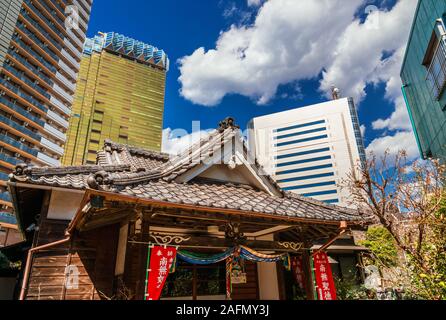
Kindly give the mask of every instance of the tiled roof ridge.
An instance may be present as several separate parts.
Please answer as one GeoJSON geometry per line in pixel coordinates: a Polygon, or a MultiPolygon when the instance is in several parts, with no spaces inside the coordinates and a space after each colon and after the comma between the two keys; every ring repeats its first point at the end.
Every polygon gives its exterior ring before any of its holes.
{"type": "Polygon", "coordinates": [[[215,147],[217,137],[220,137],[223,144],[228,138],[232,138],[233,131],[226,130],[218,135],[214,135],[219,131],[214,131],[191,146],[179,156],[169,160],[157,168],[149,171],[144,170],[144,168],[140,168],[139,170],[123,174],[113,174],[110,178],[114,185],[119,186],[123,186],[141,183],[156,179],[163,179],[166,181],[171,181],[180,175],[191,169],[201,162],[192,160],[200,160],[203,155],[207,155],[209,152],[201,152],[205,145],[209,142],[207,151],[215,147]],[[189,157],[194,151],[200,149],[201,154],[199,159],[192,159],[189,157]]]}
{"type": "Polygon", "coordinates": [[[307,197],[302,196],[292,192],[287,191],[283,191],[283,193],[286,198],[293,199],[301,200],[314,205],[328,209],[330,209],[336,211],[343,211],[344,213],[357,216],[358,214],[358,210],[353,209],[336,205],[327,203],[322,201],[307,197]]]}
{"type": "Polygon", "coordinates": [[[218,185],[222,185],[230,187],[240,188],[242,189],[259,191],[261,190],[257,188],[247,184],[242,183],[230,182],[225,181],[221,180],[204,177],[198,177],[193,179],[187,183],[185,184],[200,184],[211,185],[209,184],[218,185]]]}
{"type": "Polygon", "coordinates": [[[149,158],[166,161],[170,159],[171,155],[167,153],[159,152],[135,146],[118,143],[115,142],[109,139],[106,139],[104,145],[103,151],[108,152],[110,152],[115,150],[119,151],[123,151],[124,149],[128,150],[130,154],[133,154],[143,156],[149,158]]]}
{"type": "Polygon", "coordinates": [[[112,172],[121,172],[130,171],[131,169],[130,165],[122,164],[124,165],[88,165],[78,166],[56,167],[34,167],[30,168],[29,174],[35,176],[57,175],[76,174],[82,174],[95,173],[99,171],[112,172]]]}

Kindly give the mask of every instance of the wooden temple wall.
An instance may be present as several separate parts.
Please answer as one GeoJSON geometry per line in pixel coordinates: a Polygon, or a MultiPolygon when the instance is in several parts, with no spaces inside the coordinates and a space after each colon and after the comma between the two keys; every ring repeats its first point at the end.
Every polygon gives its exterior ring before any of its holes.
{"type": "Polygon", "coordinates": [[[245,264],[245,270],[247,278],[247,283],[243,284],[233,284],[233,289],[231,298],[234,300],[259,300],[259,290],[258,279],[257,264],[252,262],[246,261],[245,264]]]}
{"type": "MultiPolygon", "coordinates": [[[[113,225],[89,232],[73,235],[72,241],[49,249],[36,252],[33,256],[32,265],[25,299],[30,300],[95,300],[112,298],[114,286],[114,279],[115,257],[119,227],[119,225],[113,225]],[[67,266],[78,272],[78,288],[66,289],[65,285],[67,278],[67,266]]],[[[57,241],[65,238],[65,231],[69,222],[65,221],[48,220],[45,213],[41,219],[39,230],[35,236],[33,247],[39,246],[57,241]]]]}

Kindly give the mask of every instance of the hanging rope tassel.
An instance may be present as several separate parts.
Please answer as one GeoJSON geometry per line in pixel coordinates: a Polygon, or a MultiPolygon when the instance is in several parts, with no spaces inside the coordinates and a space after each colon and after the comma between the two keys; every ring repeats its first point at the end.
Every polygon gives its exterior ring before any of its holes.
{"type": "Polygon", "coordinates": [[[226,298],[227,300],[231,300],[232,290],[232,283],[231,279],[232,269],[232,257],[228,257],[226,260],[226,298]]]}

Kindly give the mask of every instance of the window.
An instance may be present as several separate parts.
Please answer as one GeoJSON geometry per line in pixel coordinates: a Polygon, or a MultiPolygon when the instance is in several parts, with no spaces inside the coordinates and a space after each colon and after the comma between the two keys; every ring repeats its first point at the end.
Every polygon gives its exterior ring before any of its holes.
{"type": "Polygon", "coordinates": [[[324,139],[328,138],[328,135],[322,135],[318,136],[302,139],[285,142],[275,144],[275,147],[279,147],[286,146],[299,143],[308,142],[316,140],[324,139]]]}
{"type": "Polygon", "coordinates": [[[325,131],[327,130],[326,127],[321,127],[323,128],[319,128],[303,131],[290,134],[282,135],[275,137],[276,141],[278,139],[282,139],[296,136],[308,134],[325,131]]]}
{"type": "Polygon", "coordinates": [[[300,194],[305,197],[310,197],[321,196],[326,195],[337,194],[337,190],[328,190],[326,191],[314,192],[310,193],[300,194]]]}
{"type": "Polygon", "coordinates": [[[286,154],[277,156],[275,156],[275,159],[284,159],[286,158],[299,156],[312,154],[315,153],[325,152],[330,151],[330,148],[326,147],[328,148],[324,148],[312,150],[295,153],[290,154],[286,154]]]}
{"type": "Polygon", "coordinates": [[[325,165],[315,166],[303,168],[294,169],[290,170],[280,171],[275,174],[278,175],[282,175],[295,173],[302,172],[317,170],[322,169],[328,168],[332,168],[333,166],[333,164],[327,164],[325,165]]]}
{"type": "Polygon", "coordinates": [[[212,265],[205,265],[201,266],[195,265],[191,265],[179,260],[175,273],[169,275],[164,286],[162,294],[162,298],[192,297],[195,301],[200,296],[221,296],[225,295],[225,289],[226,271],[224,262],[212,265]]]}
{"type": "Polygon", "coordinates": [[[323,157],[319,157],[306,159],[294,161],[282,163],[277,164],[276,168],[277,167],[282,167],[301,164],[312,162],[322,161],[326,160],[329,160],[333,157],[329,156],[321,156],[323,157]]]}
{"type": "Polygon", "coordinates": [[[445,44],[446,34],[442,21],[438,21],[433,32],[422,64],[427,68],[427,73],[426,80],[431,91],[432,96],[437,100],[439,100],[446,83],[446,42],[445,44]]]}
{"type": "Polygon", "coordinates": [[[323,124],[327,121],[323,120],[318,120],[320,121],[309,122],[311,123],[300,124],[292,126],[281,128],[274,130],[274,132],[282,132],[295,129],[301,128],[309,126],[311,126],[319,124],[323,124]]]}
{"type": "Polygon", "coordinates": [[[288,191],[304,189],[309,188],[314,188],[318,187],[327,186],[336,185],[336,182],[334,181],[329,181],[327,182],[322,182],[309,184],[292,186],[290,187],[286,187],[282,188],[283,190],[288,191]]]}

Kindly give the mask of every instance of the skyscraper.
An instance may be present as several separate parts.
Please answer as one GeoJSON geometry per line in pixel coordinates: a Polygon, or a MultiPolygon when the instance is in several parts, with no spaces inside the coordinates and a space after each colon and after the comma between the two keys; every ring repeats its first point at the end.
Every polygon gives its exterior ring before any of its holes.
{"type": "Polygon", "coordinates": [[[92,4],[92,0],[1,0],[0,5],[0,157],[0,203],[5,210],[10,204],[10,197],[6,190],[6,182],[8,175],[17,164],[25,162],[37,166],[51,166],[60,164],[60,159],[63,154],[70,114],[80,61],[92,4]]]}
{"type": "Polygon", "coordinates": [[[423,0],[418,3],[403,63],[401,74],[403,84],[402,88],[412,125],[421,155],[424,159],[433,157],[446,161],[446,96],[445,92],[446,82],[446,1],[430,0],[423,0]]]}
{"type": "Polygon", "coordinates": [[[249,147],[265,170],[272,175],[282,189],[329,203],[349,206],[348,200],[349,196],[347,192],[340,187],[342,180],[365,159],[365,154],[360,127],[353,99],[346,98],[268,115],[252,119],[248,126],[249,147]]]}
{"type": "Polygon", "coordinates": [[[79,78],[79,83],[76,90],[73,112],[68,133],[68,139],[63,160],[64,165],[96,164],[96,152],[107,138],[117,142],[142,147],[156,151],[161,149],[166,73],[169,67],[169,60],[164,52],[150,45],[127,37],[117,33],[101,33],[96,37],[86,40],[79,78]]]}

